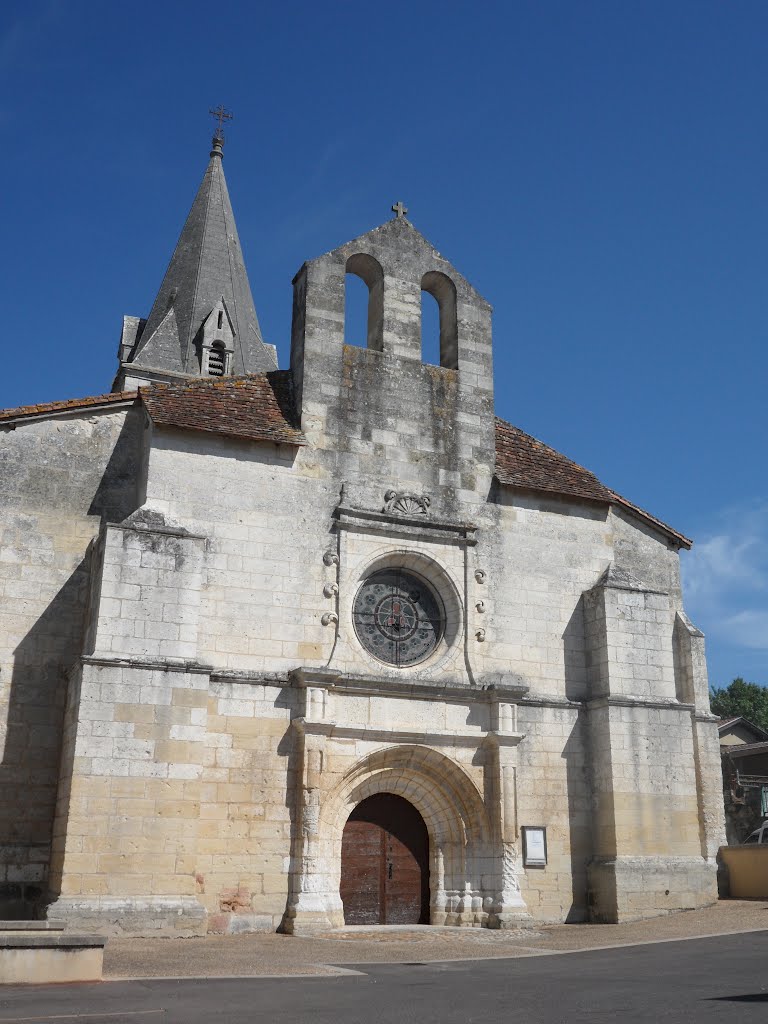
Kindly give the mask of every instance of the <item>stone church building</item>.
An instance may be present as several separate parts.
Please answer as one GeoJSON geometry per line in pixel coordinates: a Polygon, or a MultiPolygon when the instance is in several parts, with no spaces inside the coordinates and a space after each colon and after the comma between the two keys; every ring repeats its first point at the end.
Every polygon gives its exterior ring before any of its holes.
{"type": "Polygon", "coordinates": [[[716,899],[716,852],[724,837],[718,735],[709,707],[703,636],[685,616],[678,569],[687,538],[614,492],[595,475],[495,415],[490,304],[413,226],[398,203],[393,220],[302,265],[294,279],[290,367],[278,369],[274,349],[262,339],[222,168],[222,140],[217,135],[202,183],[148,318],[124,317],[116,379],[111,393],[0,412],[0,678],[4,735],[0,773],[0,915],[46,914],[92,930],[195,934],[270,929],[306,933],[351,923],[424,923],[502,928],[528,921],[619,921],[705,905],[716,899]],[[367,339],[344,339],[346,276],[360,277],[368,289],[367,339]],[[426,365],[421,354],[421,292],[439,306],[440,365],[426,365]]]}

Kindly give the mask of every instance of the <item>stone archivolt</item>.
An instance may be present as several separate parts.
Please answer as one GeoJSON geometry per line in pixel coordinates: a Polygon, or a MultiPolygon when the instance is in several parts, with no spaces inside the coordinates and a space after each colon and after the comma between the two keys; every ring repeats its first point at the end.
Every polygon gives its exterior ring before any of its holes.
{"type": "MultiPolygon", "coordinates": [[[[289,915],[289,930],[302,934],[343,923],[339,891],[342,829],[352,810],[364,799],[382,792],[402,796],[413,804],[424,819],[430,838],[430,918],[431,924],[498,927],[505,915],[515,914],[518,921],[528,917],[520,897],[505,900],[505,854],[498,831],[477,786],[457,761],[424,744],[398,743],[394,733],[391,745],[376,750],[355,763],[338,781],[324,771],[322,779],[305,778],[304,813],[299,834],[301,872],[289,915]],[[312,783],[319,783],[319,791],[313,789],[312,783]]],[[[482,738],[475,736],[471,739],[482,744],[482,738]]],[[[324,747],[324,759],[331,752],[324,747]]]]}

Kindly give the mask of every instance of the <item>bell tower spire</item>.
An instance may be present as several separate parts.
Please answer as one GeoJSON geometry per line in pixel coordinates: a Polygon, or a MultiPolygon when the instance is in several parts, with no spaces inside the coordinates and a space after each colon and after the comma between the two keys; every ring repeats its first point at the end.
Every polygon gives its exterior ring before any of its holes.
{"type": "Polygon", "coordinates": [[[120,366],[114,387],[120,390],[144,382],[174,380],[180,377],[223,376],[276,369],[275,347],[263,341],[243,257],[223,168],[224,122],[232,119],[232,114],[222,106],[209,112],[217,119],[208,166],[146,322],[126,316],[119,353],[120,366]]]}

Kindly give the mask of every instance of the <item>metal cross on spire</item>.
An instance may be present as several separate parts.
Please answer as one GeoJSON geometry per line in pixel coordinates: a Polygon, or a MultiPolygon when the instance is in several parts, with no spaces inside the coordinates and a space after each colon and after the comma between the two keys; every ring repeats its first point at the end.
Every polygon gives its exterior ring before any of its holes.
{"type": "Polygon", "coordinates": [[[223,122],[233,119],[233,114],[225,109],[223,105],[219,105],[217,109],[210,109],[209,112],[218,122],[214,136],[214,140],[223,143],[224,139],[223,122]]]}
{"type": "Polygon", "coordinates": [[[396,214],[396,219],[400,219],[404,217],[408,212],[408,210],[401,201],[397,201],[390,209],[396,214]]]}

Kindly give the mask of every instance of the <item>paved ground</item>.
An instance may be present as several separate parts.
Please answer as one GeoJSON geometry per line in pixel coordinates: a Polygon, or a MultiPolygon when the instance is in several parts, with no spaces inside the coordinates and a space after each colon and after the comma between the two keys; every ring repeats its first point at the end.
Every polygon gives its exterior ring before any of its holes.
{"type": "Polygon", "coordinates": [[[514,932],[500,932],[483,929],[421,928],[346,929],[320,938],[304,939],[272,934],[209,937],[204,939],[110,939],[105,950],[105,978],[202,977],[328,975],[339,974],[334,965],[369,963],[403,963],[538,956],[542,954],[763,929],[768,930],[768,901],[733,901],[722,901],[707,910],[685,912],[643,922],[619,925],[559,925],[514,932]]]}
{"type": "Polygon", "coordinates": [[[743,1024],[764,1024],[768,1008],[768,931],[747,934],[517,959],[485,959],[458,962],[357,965],[355,974],[321,978],[272,979],[268,978],[117,981],[100,984],[0,989],[0,1023],[86,1021],[90,1024],[209,1024],[213,1022],[283,1024],[438,1024],[512,1024],[607,1024],[620,1018],[622,1024],[703,1024],[733,1020],[743,1024]]]}

